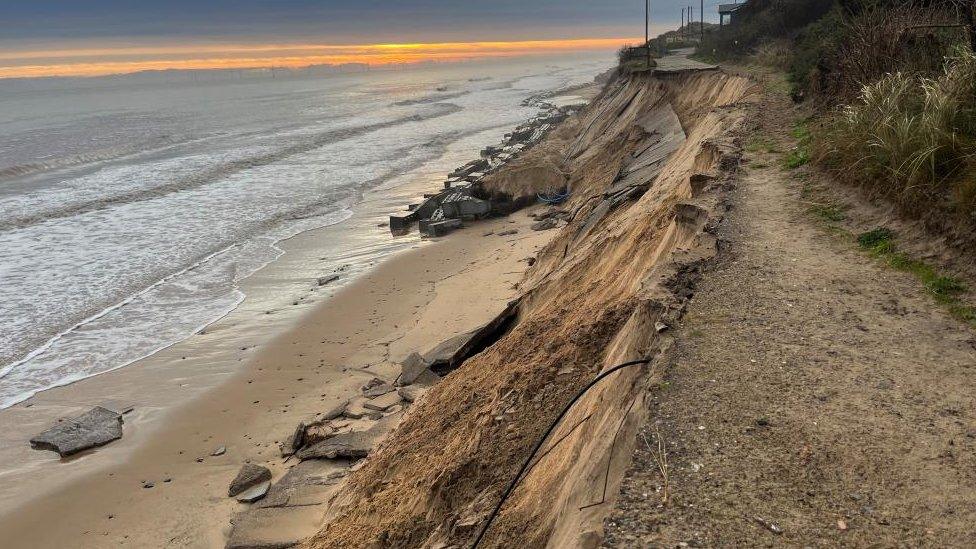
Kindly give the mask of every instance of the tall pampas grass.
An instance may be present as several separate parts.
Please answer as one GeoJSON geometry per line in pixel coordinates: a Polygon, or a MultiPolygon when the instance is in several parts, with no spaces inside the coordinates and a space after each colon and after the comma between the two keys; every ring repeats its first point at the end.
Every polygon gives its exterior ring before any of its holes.
{"type": "Polygon", "coordinates": [[[857,101],[841,109],[829,124],[818,146],[819,157],[843,177],[864,185],[876,194],[897,202],[908,209],[919,213],[937,203],[948,202],[961,213],[976,220],[976,91],[976,55],[968,49],[959,49],[947,58],[942,74],[935,79],[896,73],[886,75],[876,82],[863,87],[857,101]]]}

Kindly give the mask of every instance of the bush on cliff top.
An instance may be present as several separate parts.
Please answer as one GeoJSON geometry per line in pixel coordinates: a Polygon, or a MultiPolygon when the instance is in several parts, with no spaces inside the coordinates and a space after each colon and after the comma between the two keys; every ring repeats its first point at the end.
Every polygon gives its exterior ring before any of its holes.
{"type": "Polygon", "coordinates": [[[897,72],[883,77],[875,83],[864,86],[857,101],[843,108],[829,123],[818,145],[819,156],[839,177],[864,186],[874,194],[893,201],[911,213],[920,214],[935,208],[939,211],[953,211],[969,223],[976,222],[976,54],[962,47],[947,59],[942,73],[937,79],[897,72]]]}

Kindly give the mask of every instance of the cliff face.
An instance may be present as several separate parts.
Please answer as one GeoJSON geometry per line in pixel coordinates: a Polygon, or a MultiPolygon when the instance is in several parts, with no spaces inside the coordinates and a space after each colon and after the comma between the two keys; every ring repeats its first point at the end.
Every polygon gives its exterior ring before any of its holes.
{"type": "Polygon", "coordinates": [[[642,74],[616,78],[582,114],[562,126],[544,142],[485,183],[491,190],[516,195],[543,192],[563,183],[573,194],[562,207],[568,223],[541,255],[523,283],[517,318],[490,348],[471,358],[410,409],[397,431],[371,456],[336,499],[324,528],[306,547],[389,547],[469,545],[535,443],[567,402],[601,371],[632,359],[651,358],[649,365],[620,371],[585,395],[562,421],[489,530],[483,546],[594,547],[602,536],[602,522],[633,449],[635,429],[644,419],[643,393],[657,376],[653,358],[669,345],[668,326],[680,316],[703,264],[718,251],[710,230],[722,217],[730,175],[738,161],[738,146],[732,136],[743,120],[738,104],[749,100],[754,88],[747,79],[716,72],[697,72],[657,78],[642,74]]]}

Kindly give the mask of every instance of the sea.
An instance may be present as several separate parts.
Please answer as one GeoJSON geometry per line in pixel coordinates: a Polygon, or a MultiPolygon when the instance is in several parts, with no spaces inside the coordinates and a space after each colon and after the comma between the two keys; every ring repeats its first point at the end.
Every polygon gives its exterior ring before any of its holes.
{"type": "Polygon", "coordinates": [[[351,221],[365,192],[392,188],[413,174],[453,168],[443,164],[447,149],[476,158],[481,144],[471,136],[502,135],[541,110],[530,98],[590,82],[613,63],[611,52],[552,57],[526,57],[344,73],[277,71],[162,73],[82,79],[0,80],[0,409],[22,402],[38,392],[124,367],[191,336],[232,311],[248,298],[240,282],[282,255],[281,241],[307,231],[351,221]]]}

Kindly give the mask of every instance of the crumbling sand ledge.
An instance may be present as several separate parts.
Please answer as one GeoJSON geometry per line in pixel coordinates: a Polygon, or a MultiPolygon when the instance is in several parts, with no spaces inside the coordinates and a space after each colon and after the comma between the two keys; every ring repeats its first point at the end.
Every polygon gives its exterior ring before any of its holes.
{"type": "MultiPolygon", "coordinates": [[[[526,279],[517,322],[493,346],[467,361],[406,414],[401,427],[366,462],[334,500],[327,524],[305,547],[380,547],[455,546],[470,543],[498,496],[556,411],[602,369],[639,357],[654,357],[669,344],[667,329],[682,312],[703,263],[716,253],[717,241],[710,233],[723,215],[728,176],[737,164],[738,146],[729,138],[744,116],[736,105],[749,99],[754,87],[747,79],[716,72],[690,72],[656,79],[644,74],[616,78],[579,118],[571,120],[494,178],[501,189],[536,192],[532,182],[513,173],[551,164],[569,175],[568,224],[542,252],[526,279]]],[[[657,372],[654,367],[628,371],[585,397],[553,438],[562,442],[547,451],[544,464],[530,473],[491,528],[484,546],[591,547],[600,541],[603,519],[633,445],[634,426],[642,420],[642,394],[657,372]]]]}

